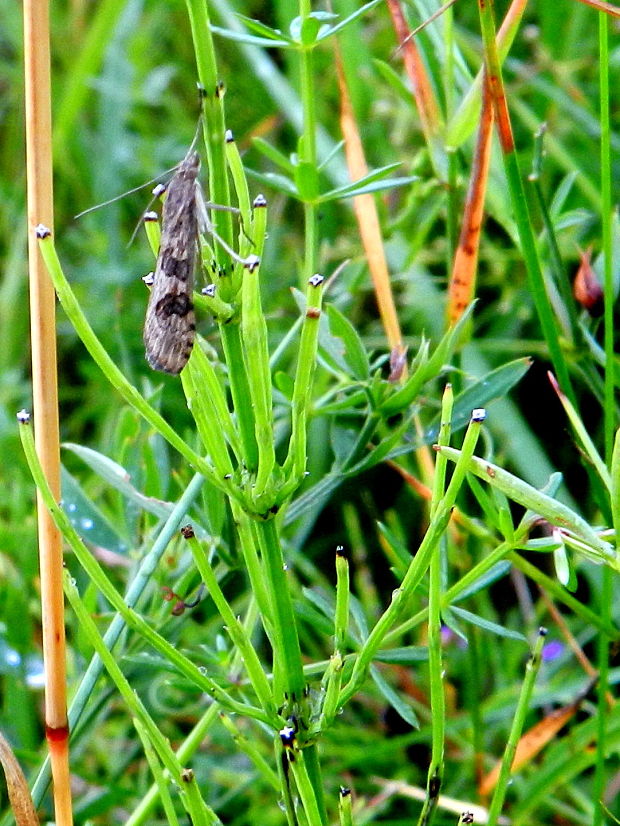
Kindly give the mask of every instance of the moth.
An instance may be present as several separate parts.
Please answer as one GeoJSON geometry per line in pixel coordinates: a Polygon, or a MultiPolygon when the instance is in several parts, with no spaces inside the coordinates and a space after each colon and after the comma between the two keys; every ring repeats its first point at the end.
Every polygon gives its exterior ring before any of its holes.
{"type": "Polygon", "coordinates": [[[162,214],[160,246],[146,313],[143,336],[146,359],[153,369],[175,375],[181,372],[190,356],[195,336],[195,316],[192,298],[193,278],[198,252],[198,223],[197,178],[200,167],[200,160],[197,152],[190,150],[179,166],[168,186],[162,214]]]}

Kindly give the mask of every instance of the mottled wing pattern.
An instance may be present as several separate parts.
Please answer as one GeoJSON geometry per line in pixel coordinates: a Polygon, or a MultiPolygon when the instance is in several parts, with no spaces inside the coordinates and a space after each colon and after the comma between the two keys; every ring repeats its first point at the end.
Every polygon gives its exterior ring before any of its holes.
{"type": "Polygon", "coordinates": [[[190,151],[169,183],[163,209],[160,247],[145,320],[144,337],[147,361],[153,369],[177,375],[184,367],[191,353],[195,332],[195,318],[192,299],[193,275],[197,254],[198,232],[196,196],[196,181],[200,165],[198,153],[190,151]]]}

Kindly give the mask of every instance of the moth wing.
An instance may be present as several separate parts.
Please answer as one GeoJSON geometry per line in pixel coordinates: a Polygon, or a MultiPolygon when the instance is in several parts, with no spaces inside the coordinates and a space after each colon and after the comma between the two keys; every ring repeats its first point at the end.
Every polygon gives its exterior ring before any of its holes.
{"type": "MultiPolygon", "coordinates": [[[[172,259],[164,260],[160,251],[147,310],[144,329],[144,339],[146,359],[153,369],[176,375],[182,370],[190,356],[195,336],[195,317],[192,300],[192,276],[195,254],[195,249],[192,258],[183,260],[189,269],[184,279],[164,274],[172,259]]],[[[178,259],[174,262],[177,267],[183,262],[178,259]]]]}
{"type": "Polygon", "coordinates": [[[182,370],[190,356],[195,336],[195,317],[192,300],[193,274],[197,256],[198,236],[196,201],[196,179],[199,167],[199,156],[194,151],[186,157],[170,183],[163,211],[160,248],[145,320],[144,335],[146,359],[153,369],[177,375],[182,370]]]}

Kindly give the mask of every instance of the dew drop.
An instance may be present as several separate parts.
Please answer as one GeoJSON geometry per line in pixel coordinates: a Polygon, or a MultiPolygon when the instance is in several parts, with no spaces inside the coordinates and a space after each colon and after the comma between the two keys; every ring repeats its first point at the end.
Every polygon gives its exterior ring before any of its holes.
{"type": "Polygon", "coordinates": [[[11,649],[6,652],[5,658],[7,664],[13,667],[16,667],[21,664],[21,658],[20,654],[16,651],[11,649]]]}
{"type": "Polygon", "coordinates": [[[26,678],[26,683],[30,689],[41,689],[45,687],[45,676],[42,661],[37,658],[33,658],[28,667],[26,678]]]}

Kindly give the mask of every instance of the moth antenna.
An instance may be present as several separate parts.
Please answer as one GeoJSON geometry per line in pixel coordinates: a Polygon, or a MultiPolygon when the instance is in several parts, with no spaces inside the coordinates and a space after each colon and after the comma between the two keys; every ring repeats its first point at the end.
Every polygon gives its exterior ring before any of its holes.
{"type": "Polygon", "coordinates": [[[151,210],[151,208],[159,196],[159,194],[154,194],[135,226],[131,236],[126,246],[127,249],[132,245],[140,229],[144,222],[144,218],[147,213],[151,210]]]}
{"type": "Polygon", "coordinates": [[[135,193],[152,184],[159,182],[159,178],[172,172],[178,167],[178,164],[161,173],[156,177],[140,185],[122,193],[108,200],[82,211],[73,217],[74,219],[78,219],[87,214],[109,205],[120,200],[128,195],[135,193]]]}
{"type": "Polygon", "coordinates": [[[203,115],[201,110],[198,120],[195,132],[192,141],[188,150],[187,155],[194,151],[198,140],[203,123],[203,115]]]}

